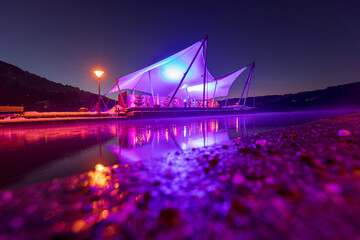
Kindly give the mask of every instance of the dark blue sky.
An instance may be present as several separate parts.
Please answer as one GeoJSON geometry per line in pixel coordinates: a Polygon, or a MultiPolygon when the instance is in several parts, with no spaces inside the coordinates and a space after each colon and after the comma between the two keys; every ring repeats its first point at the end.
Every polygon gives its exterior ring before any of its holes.
{"type": "MultiPolygon", "coordinates": [[[[253,61],[256,61],[255,78],[256,95],[291,93],[322,88],[327,86],[360,81],[360,1],[330,1],[302,0],[280,1],[258,1],[254,0],[242,1],[131,1],[90,1],[70,1],[0,0],[0,59],[53,81],[74,86],[97,93],[97,82],[91,71],[96,67],[102,67],[106,72],[102,81],[102,94],[110,89],[115,78],[125,75],[153,63],[179,51],[200,40],[204,35],[209,34],[208,59],[209,70],[216,77],[220,77],[247,65],[253,61]]],[[[230,95],[234,97],[240,94],[244,74],[232,87],[230,95]]]]}

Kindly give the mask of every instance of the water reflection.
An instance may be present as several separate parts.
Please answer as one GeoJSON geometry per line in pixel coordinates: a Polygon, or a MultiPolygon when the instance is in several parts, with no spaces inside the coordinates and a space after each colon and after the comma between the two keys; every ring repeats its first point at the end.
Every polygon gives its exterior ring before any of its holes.
{"type": "MultiPolygon", "coordinates": [[[[194,120],[184,119],[181,121],[172,120],[171,122],[162,120],[155,122],[149,122],[139,126],[139,122],[134,122],[126,124],[126,128],[122,125],[118,125],[117,135],[117,139],[112,139],[105,144],[109,150],[116,154],[121,162],[130,162],[142,160],[147,158],[158,157],[174,151],[180,151],[188,149],[202,147],[227,142],[232,138],[245,135],[247,134],[245,117],[239,123],[238,116],[234,122],[231,118],[226,119],[216,118],[202,118],[194,120]],[[229,137],[229,129],[236,129],[236,133],[229,137]]],[[[252,128],[252,133],[255,131],[252,128]]]]}
{"type": "Polygon", "coordinates": [[[225,143],[232,139],[280,127],[297,124],[346,112],[346,110],[340,111],[305,112],[291,113],[265,113],[215,117],[150,120],[138,120],[100,123],[63,124],[42,125],[23,127],[0,128],[0,157],[2,164],[0,179],[0,186],[4,188],[24,186],[33,183],[85,172],[94,169],[96,164],[109,165],[141,161],[146,161],[151,158],[158,158],[171,152],[225,143]]]}

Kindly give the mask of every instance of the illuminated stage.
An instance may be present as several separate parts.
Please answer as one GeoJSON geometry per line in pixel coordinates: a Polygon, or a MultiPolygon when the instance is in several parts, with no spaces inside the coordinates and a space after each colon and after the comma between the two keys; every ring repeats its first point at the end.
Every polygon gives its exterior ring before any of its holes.
{"type": "Polygon", "coordinates": [[[256,108],[247,107],[242,109],[228,108],[171,108],[129,108],[126,114],[127,119],[149,118],[156,118],[179,117],[202,116],[230,115],[234,115],[253,112],[257,110],[256,108]]]}

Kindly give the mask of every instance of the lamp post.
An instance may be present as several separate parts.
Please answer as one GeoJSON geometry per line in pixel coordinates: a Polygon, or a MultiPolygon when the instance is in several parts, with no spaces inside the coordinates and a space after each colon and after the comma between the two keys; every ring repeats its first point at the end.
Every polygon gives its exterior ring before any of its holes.
{"type": "Polygon", "coordinates": [[[100,101],[100,78],[103,74],[104,72],[100,70],[96,70],[92,72],[94,72],[94,73],[98,78],[98,90],[99,88],[98,97],[98,110],[99,116],[101,116],[100,101]]]}

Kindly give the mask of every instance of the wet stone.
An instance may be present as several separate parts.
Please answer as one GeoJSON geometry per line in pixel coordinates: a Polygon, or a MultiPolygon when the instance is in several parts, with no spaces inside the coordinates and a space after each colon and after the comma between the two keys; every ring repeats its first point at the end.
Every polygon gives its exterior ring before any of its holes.
{"type": "Polygon", "coordinates": [[[179,210],[177,209],[172,208],[169,208],[161,210],[159,218],[160,221],[165,224],[167,228],[175,227],[179,222],[179,210]]]}

